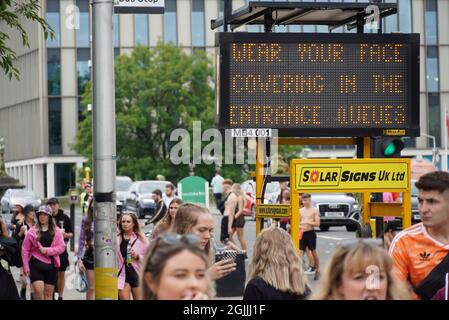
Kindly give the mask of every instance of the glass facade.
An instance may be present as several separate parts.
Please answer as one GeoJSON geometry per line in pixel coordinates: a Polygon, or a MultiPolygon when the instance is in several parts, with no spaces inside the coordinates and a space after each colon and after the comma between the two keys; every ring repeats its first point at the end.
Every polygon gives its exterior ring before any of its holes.
{"type": "Polygon", "coordinates": [[[89,79],[90,81],[90,72],[88,63],[90,59],[90,49],[86,48],[80,48],[78,49],[77,50],[77,75],[78,91],[78,95],[83,95],[85,87],[86,84],[89,79]]]}
{"type": "Polygon", "coordinates": [[[76,30],[76,47],[90,47],[90,33],[89,6],[89,2],[84,0],[76,0],[76,4],[79,9],[79,29],[76,30]]]}
{"type": "Polygon", "coordinates": [[[412,23],[411,0],[400,0],[398,1],[399,21],[399,31],[403,32],[404,33],[410,33],[412,30],[412,23]]]}
{"type": "Polygon", "coordinates": [[[438,73],[439,75],[438,68],[439,68],[438,63],[438,46],[427,46],[426,50],[427,54],[426,61],[426,68],[427,72],[426,74],[427,92],[439,92],[439,78],[438,73]]]}
{"type": "Polygon", "coordinates": [[[435,0],[425,0],[425,36],[426,42],[424,42],[428,45],[436,45],[437,43],[437,38],[438,34],[437,29],[437,1],[435,0]]]}
{"type": "Polygon", "coordinates": [[[76,186],[75,173],[75,164],[55,164],[55,196],[63,196],[68,194],[70,188],[74,188],[76,186]]]}
{"type": "Polygon", "coordinates": [[[49,145],[49,154],[62,154],[62,150],[61,115],[61,98],[48,98],[48,123],[49,145]]]}
{"type": "Polygon", "coordinates": [[[59,96],[61,93],[61,70],[60,53],[60,49],[48,48],[47,51],[47,59],[48,81],[48,96],[59,96]]]}
{"type": "Polygon", "coordinates": [[[60,9],[59,0],[47,0],[47,7],[46,20],[47,22],[55,32],[55,38],[53,39],[52,40],[49,36],[47,39],[47,47],[52,48],[56,47],[60,47],[60,12],[59,14],[60,9]]]}
{"type": "Polygon", "coordinates": [[[192,0],[192,45],[194,48],[203,47],[205,46],[205,23],[204,0],[192,0]]]}
{"type": "Polygon", "coordinates": [[[134,16],[135,44],[135,45],[139,45],[148,46],[149,44],[148,23],[148,15],[144,14],[135,14],[134,16]]]}
{"type": "Polygon", "coordinates": [[[428,121],[429,135],[436,137],[436,142],[437,146],[441,146],[441,124],[440,101],[440,97],[439,93],[428,93],[427,97],[428,99],[428,121]]]}
{"type": "Polygon", "coordinates": [[[177,45],[177,18],[176,1],[174,0],[166,0],[165,3],[164,24],[163,28],[164,42],[167,43],[171,42],[172,44],[177,45]]]}

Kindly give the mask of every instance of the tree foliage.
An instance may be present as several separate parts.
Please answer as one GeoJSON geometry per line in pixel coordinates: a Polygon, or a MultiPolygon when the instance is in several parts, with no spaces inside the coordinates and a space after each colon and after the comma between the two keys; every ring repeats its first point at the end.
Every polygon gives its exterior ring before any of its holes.
{"type": "MultiPolygon", "coordinates": [[[[19,32],[23,46],[29,47],[29,38],[27,32],[20,23],[20,19],[23,18],[37,22],[42,26],[45,38],[46,40],[50,34],[51,38],[55,38],[55,33],[46,21],[39,15],[40,7],[40,0],[0,0],[0,25],[7,25],[11,30],[15,30],[19,32]]],[[[7,41],[10,40],[10,36],[3,27],[0,31],[0,67],[10,79],[14,76],[18,81],[20,77],[18,69],[14,67],[14,61],[17,57],[14,50],[7,46],[7,41]]]]}
{"type": "MultiPolygon", "coordinates": [[[[130,176],[135,179],[153,179],[160,174],[174,182],[188,175],[191,169],[187,164],[174,165],[170,159],[170,148],[178,142],[170,142],[170,135],[174,129],[180,128],[185,129],[190,133],[190,148],[192,152],[192,129],[193,121],[201,121],[201,131],[214,127],[214,105],[213,70],[211,61],[203,51],[197,51],[190,56],[171,44],[159,43],[155,48],[137,47],[130,56],[125,55],[117,57],[115,64],[115,93],[117,148],[117,174],[130,176]]],[[[89,159],[92,159],[92,114],[84,110],[84,120],[80,123],[75,150],[89,159]]],[[[195,174],[210,179],[216,166],[202,163],[193,168],[195,174]]],[[[91,84],[87,83],[82,104],[87,105],[91,100],[91,84]]],[[[225,170],[233,177],[242,177],[241,165],[225,170]]]]}

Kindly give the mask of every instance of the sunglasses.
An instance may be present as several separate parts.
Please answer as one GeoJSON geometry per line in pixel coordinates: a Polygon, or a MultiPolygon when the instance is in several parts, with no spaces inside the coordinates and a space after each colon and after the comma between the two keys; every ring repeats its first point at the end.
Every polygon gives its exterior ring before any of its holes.
{"type": "Polygon", "coordinates": [[[374,247],[383,247],[383,243],[382,239],[361,238],[360,238],[359,239],[343,240],[337,244],[339,247],[348,249],[351,248],[355,247],[361,244],[363,244],[374,247]]]}

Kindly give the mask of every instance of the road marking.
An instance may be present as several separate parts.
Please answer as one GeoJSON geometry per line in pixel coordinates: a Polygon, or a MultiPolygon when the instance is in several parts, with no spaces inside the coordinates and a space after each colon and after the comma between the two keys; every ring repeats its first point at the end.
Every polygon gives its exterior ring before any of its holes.
{"type": "Polygon", "coordinates": [[[334,240],[336,241],[347,240],[351,238],[339,238],[327,236],[319,235],[316,236],[319,238],[330,240],[334,240]]]}

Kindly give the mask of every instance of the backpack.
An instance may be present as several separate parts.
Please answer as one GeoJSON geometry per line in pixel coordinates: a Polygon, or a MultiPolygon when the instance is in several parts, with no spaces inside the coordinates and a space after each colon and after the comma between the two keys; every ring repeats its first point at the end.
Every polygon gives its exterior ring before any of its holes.
{"type": "Polygon", "coordinates": [[[0,248],[6,252],[6,255],[2,257],[3,259],[7,261],[10,266],[14,266],[20,268],[23,264],[18,244],[16,240],[14,238],[10,237],[0,236],[0,248]]]}

